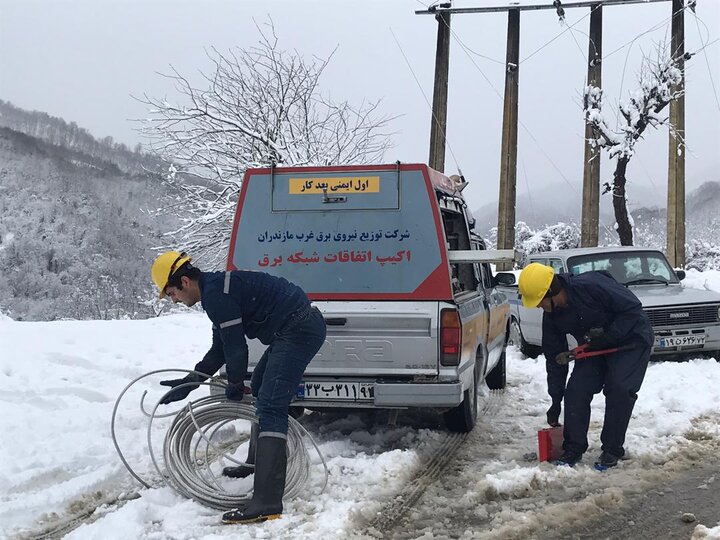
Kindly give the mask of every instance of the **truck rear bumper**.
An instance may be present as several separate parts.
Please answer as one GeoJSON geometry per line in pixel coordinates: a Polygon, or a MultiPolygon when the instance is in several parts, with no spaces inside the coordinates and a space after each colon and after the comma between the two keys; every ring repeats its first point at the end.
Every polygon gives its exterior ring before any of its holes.
{"type": "Polygon", "coordinates": [[[462,383],[458,381],[444,383],[376,383],[374,393],[374,406],[379,407],[454,407],[461,403],[463,399],[462,383]]]}
{"type": "Polygon", "coordinates": [[[394,408],[399,409],[414,407],[439,408],[445,409],[457,406],[463,401],[462,383],[457,381],[439,383],[387,382],[375,382],[374,387],[374,399],[365,401],[347,401],[327,399],[322,400],[310,399],[297,399],[292,402],[292,406],[302,406],[314,409],[335,408],[362,409],[394,408]]]}

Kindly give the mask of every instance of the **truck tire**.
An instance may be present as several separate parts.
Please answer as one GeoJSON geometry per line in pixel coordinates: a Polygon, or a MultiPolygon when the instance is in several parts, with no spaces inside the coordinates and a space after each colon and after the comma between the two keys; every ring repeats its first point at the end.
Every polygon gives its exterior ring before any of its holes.
{"type": "Polygon", "coordinates": [[[463,395],[463,402],[452,409],[444,413],[445,424],[448,430],[455,432],[467,433],[472,431],[477,419],[477,368],[474,368],[471,387],[466,390],[463,395]]]}
{"type": "Polygon", "coordinates": [[[513,345],[517,347],[523,355],[534,359],[540,355],[542,351],[540,347],[530,344],[524,339],[519,322],[514,318],[509,322],[508,333],[508,345],[513,345]]]}
{"type": "Polygon", "coordinates": [[[504,348],[497,364],[486,376],[485,380],[489,389],[494,390],[506,388],[506,348],[504,348]]]}
{"type": "Polygon", "coordinates": [[[527,344],[523,338],[522,333],[519,322],[513,317],[508,324],[508,336],[507,345],[517,347],[521,352],[527,344]]]}
{"type": "Polygon", "coordinates": [[[542,347],[538,346],[527,344],[525,348],[522,352],[529,358],[535,359],[542,354],[542,347]]]}

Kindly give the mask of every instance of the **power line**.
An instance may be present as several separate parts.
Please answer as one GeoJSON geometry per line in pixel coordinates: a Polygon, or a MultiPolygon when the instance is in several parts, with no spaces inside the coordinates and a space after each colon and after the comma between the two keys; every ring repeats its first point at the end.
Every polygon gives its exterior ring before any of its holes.
{"type": "MultiPolygon", "coordinates": [[[[518,119],[520,126],[524,129],[541,152],[557,172],[570,187],[573,191],[577,192],[576,188],[564,174],[540,144],[528,127],[522,121],[518,119]]],[[[499,99],[503,100],[503,97],[483,71],[469,54],[463,41],[454,33],[455,38],[468,57],[471,62],[480,73],[498,97],[499,99]]]]}
{"type": "Polygon", "coordinates": [[[567,25],[569,26],[550,40],[521,60],[520,59],[520,64],[521,64],[528,60],[553,42],[567,32],[572,30],[574,26],[575,26],[588,17],[597,9],[600,8],[601,4],[594,7],[584,16],[571,25],[567,25]]]}
{"type": "Polygon", "coordinates": [[[699,19],[699,17],[693,12],[701,44],[703,45],[702,49],[711,83],[716,103],[720,112],[720,101],[710,66],[705,44],[702,35],[700,28],[700,21],[708,32],[708,39],[709,37],[709,31],[706,24],[699,19]]]}
{"type": "Polygon", "coordinates": [[[603,56],[603,61],[605,60],[617,52],[621,50],[627,46],[632,44],[638,39],[644,35],[654,31],[661,27],[666,26],[672,19],[674,14],[669,17],[665,19],[661,22],[654,25],[650,28],[643,32],[635,36],[633,39],[626,43],[615,49],[609,53],[603,56]]]}
{"type": "MultiPolygon", "coordinates": [[[[430,110],[434,121],[440,127],[440,123],[425,92],[422,87],[417,76],[405,54],[403,49],[391,27],[389,29],[407,65],[430,110]]],[[[457,169],[461,170],[454,152],[445,132],[443,132],[443,136],[457,169]]]]}
{"type": "Polygon", "coordinates": [[[584,52],[580,46],[576,38],[575,39],[574,31],[570,30],[570,36],[571,36],[581,55],[585,63],[587,64],[588,60],[588,59],[584,52]]]}
{"type": "Polygon", "coordinates": [[[524,159],[521,159],[521,164],[523,169],[523,173],[526,186],[526,190],[530,207],[532,217],[535,222],[537,222],[537,217],[535,211],[529,186],[528,178],[524,161],[524,159]]]}

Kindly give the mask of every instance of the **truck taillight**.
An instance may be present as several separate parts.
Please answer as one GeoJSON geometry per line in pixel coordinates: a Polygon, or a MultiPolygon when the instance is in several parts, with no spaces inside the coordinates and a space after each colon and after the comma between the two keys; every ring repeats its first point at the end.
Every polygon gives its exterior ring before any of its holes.
{"type": "Polygon", "coordinates": [[[455,366],[459,365],[462,333],[459,315],[456,309],[442,309],[440,319],[440,355],[441,365],[446,366],[455,366]]]}

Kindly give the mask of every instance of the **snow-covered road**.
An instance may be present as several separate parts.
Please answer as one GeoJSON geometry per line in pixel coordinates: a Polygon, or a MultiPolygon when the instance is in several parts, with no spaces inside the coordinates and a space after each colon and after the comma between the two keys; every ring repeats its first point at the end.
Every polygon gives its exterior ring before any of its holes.
{"type": "MultiPolygon", "coordinates": [[[[29,538],[74,516],[88,516],[84,523],[66,536],[71,539],[310,538],[347,538],[373,535],[379,526],[387,538],[526,538],[554,526],[560,515],[569,526],[576,515],[585,518],[621,503],[623,496],[672,477],[678,471],[719,454],[720,442],[717,390],[720,386],[720,363],[710,359],[653,364],[648,371],[628,433],[627,445],[631,458],[618,469],[601,475],[589,465],[597,454],[604,399],[595,397],[587,463],[570,470],[526,461],[523,456],[536,449],[536,430],[543,426],[546,405],[544,360],[524,359],[511,350],[506,391],[480,396],[482,415],[474,431],[452,448],[451,458],[438,463],[438,451],[448,452],[448,436],[435,413],[401,414],[395,426],[387,425],[385,414],[307,415],[301,420],[319,444],[332,472],[327,490],[317,496],[322,479],[318,462],[306,494],[287,503],[283,519],[245,528],[220,524],[218,512],[184,499],[165,486],[142,490],[117,458],[110,434],[110,419],[115,398],[130,380],[154,369],[192,366],[209,346],[209,327],[204,314],[192,313],[142,321],[72,321],[29,323],[0,320],[0,434],[0,537],[29,538]],[[412,505],[398,504],[398,496],[408,496],[408,484],[429,475],[412,505]],[[434,463],[438,474],[427,475],[429,463],[434,463]]],[[[156,377],[123,402],[117,427],[119,441],[131,464],[144,474],[153,471],[146,445],[146,421],[137,405],[142,388],[150,390],[150,399],[161,396],[156,377]]]]}

